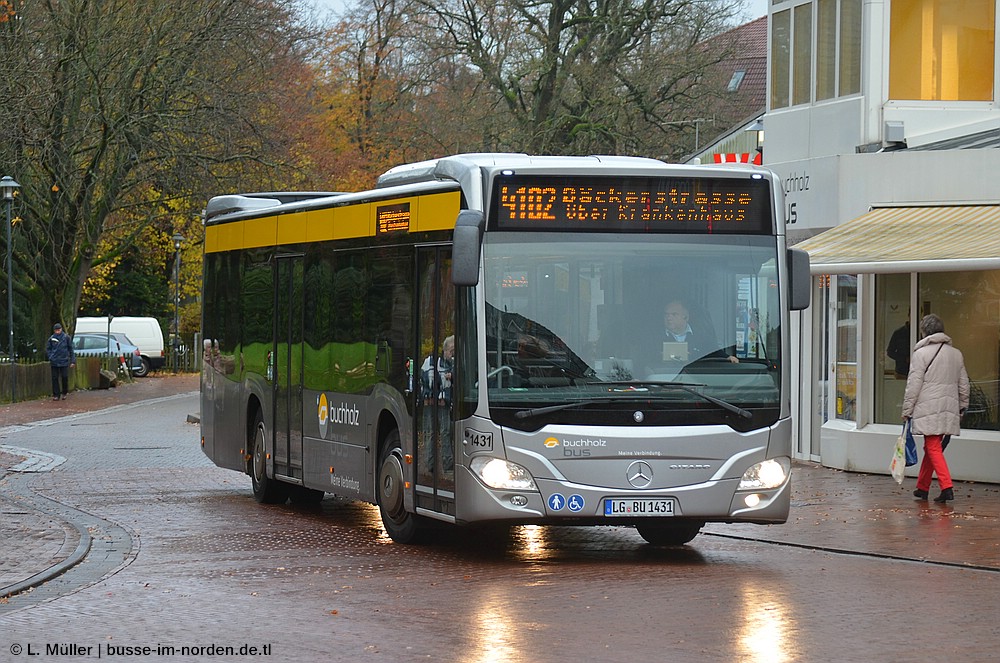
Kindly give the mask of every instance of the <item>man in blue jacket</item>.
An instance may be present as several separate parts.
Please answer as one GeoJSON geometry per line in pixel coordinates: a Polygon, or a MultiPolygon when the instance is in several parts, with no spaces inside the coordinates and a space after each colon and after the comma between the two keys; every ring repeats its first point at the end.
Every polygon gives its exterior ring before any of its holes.
{"type": "Polygon", "coordinates": [[[46,344],[46,357],[50,362],[51,368],[53,400],[66,399],[68,392],[68,368],[75,366],[75,354],[71,340],[68,334],[64,333],[61,324],[56,323],[53,328],[53,332],[46,344]]]}

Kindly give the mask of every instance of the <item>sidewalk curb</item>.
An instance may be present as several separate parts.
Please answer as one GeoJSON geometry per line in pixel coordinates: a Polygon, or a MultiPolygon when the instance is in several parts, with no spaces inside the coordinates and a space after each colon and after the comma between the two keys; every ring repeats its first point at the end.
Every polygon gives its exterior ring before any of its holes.
{"type": "MultiPolygon", "coordinates": [[[[11,597],[41,584],[65,572],[82,561],[90,551],[92,540],[88,530],[77,523],[68,520],[38,504],[39,499],[48,499],[38,495],[25,486],[22,490],[19,481],[12,478],[8,481],[0,481],[0,492],[19,498],[16,502],[23,508],[27,508],[44,515],[60,524],[64,531],[75,531],[77,538],[75,544],[64,544],[57,554],[58,562],[24,580],[0,587],[0,599],[11,597]],[[8,486],[14,486],[15,490],[4,490],[8,486]]],[[[0,450],[25,459],[7,470],[10,474],[22,475],[49,472],[66,461],[65,457],[40,451],[7,445],[0,445],[0,450]]]]}
{"type": "Polygon", "coordinates": [[[29,495],[19,491],[14,493],[28,500],[32,500],[30,507],[61,523],[65,529],[72,528],[78,533],[79,539],[74,550],[61,561],[26,579],[0,588],[0,599],[8,598],[29,590],[61,575],[81,562],[87,556],[92,546],[92,538],[87,528],[77,523],[68,521],[54,513],[38,506],[33,500],[39,499],[53,501],[33,493],[29,495]]]}
{"type": "Polygon", "coordinates": [[[34,476],[21,474],[7,476],[0,484],[0,488],[6,495],[20,498],[19,504],[60,522],[79,535],[79,540],[73,551],[66,558],[27,578],[0,589],[0,615],[51,599],[97,582],[125,568],[137,557],[140,545],[137,535],[118,524],[35,492],[29,485],[34,476]]]}
{"type": "MultiPolygon", "coordinates": [[[[30,449],[0,444],[0,451],[25,458],[22,462],[10,467],[7,471],[13,473],[37,473],[48,472],[62,464],[67,460],[63,457],[58,455],[30,449]]],[[[27,426],[19,428],[23,430],[29,430],[27,426]]],[[[1,431],[10,429],[0,429],[1,431]]]]}

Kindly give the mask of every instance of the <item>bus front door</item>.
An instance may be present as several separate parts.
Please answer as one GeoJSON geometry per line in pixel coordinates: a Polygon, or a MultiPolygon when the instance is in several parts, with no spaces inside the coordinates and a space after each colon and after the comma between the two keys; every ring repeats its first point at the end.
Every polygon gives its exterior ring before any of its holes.
{"type": "Polygon", "coordinates": [[[303,478],[302,428],[303,338],[303,256],[279,256],[275,261],[275,295],[274,318],[275,330],[272,356],[274,399],[274,465],[275,475],[298,484],[303,478]]]}
{"type": "Polygon", "coordinates": [[[417,257],[418,283],[416,301],[417,343],[419,362],[416,373],[414,423],[417,453],[417,505],[439,512],[451,512],[454,498],[454,445],[452,431],[452,383],[455,355],[455,289],[451,282],[451,248],[443,246],[419,247],[417,257]]]}

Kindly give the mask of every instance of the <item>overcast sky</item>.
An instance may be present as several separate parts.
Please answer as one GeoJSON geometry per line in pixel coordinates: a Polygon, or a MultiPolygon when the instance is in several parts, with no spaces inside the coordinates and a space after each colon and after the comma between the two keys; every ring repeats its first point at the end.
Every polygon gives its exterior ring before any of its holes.
{"type": "MultiPolygon", "coordinates": [[[[323,14],[330,12],[340,14],[349,0],[305,0],[313,5],[323,14]]],[[[767,14],[767,4],[768,0],[749,0],[748,5],[748,21],[767,14]]]]}

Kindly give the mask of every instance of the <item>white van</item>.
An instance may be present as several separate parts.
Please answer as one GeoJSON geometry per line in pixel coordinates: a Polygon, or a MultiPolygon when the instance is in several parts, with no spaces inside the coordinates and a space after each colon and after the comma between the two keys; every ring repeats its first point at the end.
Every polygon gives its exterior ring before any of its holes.
{"type": "Polygon", "coordinates": [[[109,330],[107,317],[79,317],[76,322],[75,332],[114,332],[123,333],[139,348],[142,366],[140,370],[134,372],[135,376],[142,377],[147,376],[150,370],[161,368],[165,362],[164,341],[162,331],[158,321],[152,317],[140,317],[120,316],[112,317],[109,330]]]}

